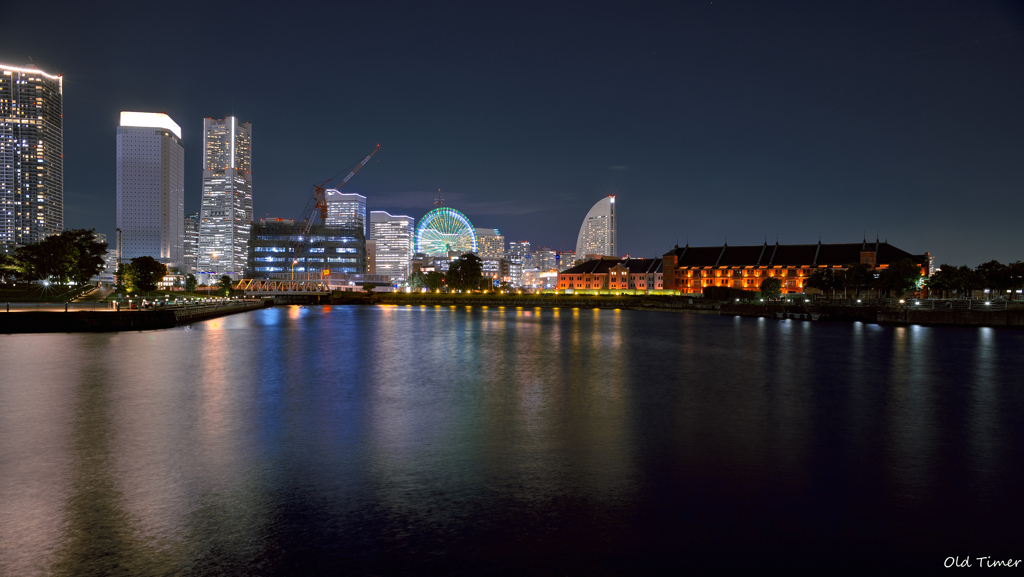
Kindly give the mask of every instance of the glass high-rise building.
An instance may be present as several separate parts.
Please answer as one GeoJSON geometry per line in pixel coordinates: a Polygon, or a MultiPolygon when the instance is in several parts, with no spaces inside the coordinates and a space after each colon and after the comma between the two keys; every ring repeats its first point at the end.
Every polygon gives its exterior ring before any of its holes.
{"type": "Polygon", "coordinates": [[[542,271],[548,271],[553,269],[557,270],[558,262],[557,253],[553,250],[549,248],[541,248],[533,252],[532,259],[532,267],[542,271]]]}
{"type": "Polygon", "coordinates": [[[499,260],[505,257],[505,247],[504,236],[502,236],[498,229],[482,228],[475,228],[478,242],[478,256],[483,260],[499,260]]]}
{"type": "Polygon", "coordinates": [[[204,119],[203,143],[203,186],[201,204],[199,234],[198,268],[201,273],[217,276],[228,275],[236,278],[241,277],[247,266],[248,247],[253,219],[251,160],[251,123],[240,123],[234,116],[218,120],[208,118],[204,119]]]}
{"type": "Polygon", "coordinates": [[[617,256],[617,247],[615,215],[615,196],[609,196],[595,203],[586,216],[579,233],[576,251],[577,258],[586,258],[586,255],[617,256]]]}
{"type": "Polygon", "coordinates": [[[165,113],[121,112],[116,145],[116,222],[121,234],[119,255],[122,263],[136,257],[149,256],[165,263],[182,263],[184,251],[184,154],[179,126],[165,113]]]}
{"type": "Polygon", "coordinates": [[[407,279],[410,273],[409,269],[414,250],[416,221],[412,217],[401,215],[392,215],[384,211],[370,211],[369,236],[375,243],[375,257],[374,270],[377,275],[388,275],[395,282],[407,279]]]}
{"type": "Polygon", "coordinates": [[[513,241],[509,242],[506,259],[509,261],[511,284],[518,287],[522,285],[523,271],[532,267],[530,260],[531,251],[529,241],[513,241]]]}
{"type": "Polygon", "coordinates": [[[63,229],[63,181],[62,76],[48,74],[31,65],[17,67],[0,64],[0,252],[9,253],[17,246],[36,242],[63,229]]]}
{"type": "Polygon", "coordinates": [[[366,209],[366,196],[354,193],[343,193],[335,189],[327,189],[325,193],[325,198],[328,208],[328,213],[326,223],[327,227],[339,227],[349,229],[359,229],[363,231],[364,238],[367,234],[366,209]]]}
{"type": "Polygon", "coordinates": [[[186,216],[184,220],[183,257],[184,263],[192,273],[197,269],[197,261],[199,237],[199,213],[193,213],[186,216]]]}

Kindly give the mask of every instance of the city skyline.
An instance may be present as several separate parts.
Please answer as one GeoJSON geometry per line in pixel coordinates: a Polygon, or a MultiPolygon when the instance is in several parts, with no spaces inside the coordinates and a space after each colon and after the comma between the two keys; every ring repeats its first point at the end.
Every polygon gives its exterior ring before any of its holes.
{"type": "MultiPolygon", "coordinates": [[[[259,215],[298,218],[309,186],[343,170],[370,144],[381,143],[383,152],[352,190],[370,198],[368,209],[419,216],[429,209],[436,188],[471,218],[540,246],[571,250],[579,217],[596,198],[613,194],[628,206],[619,225],[619,253],[652,257],[680,242],[753,244],[776,239],[789,243],[852,242],[878,234],[915,252],[931,251],[940,262],[975,265],[984,260],[1016,261],[1024,250],[1024,241],[1011,234],[1014,214],[1023,211],[1020,128],[1024,120],[1017,102],[1024,100],[1024,13],[1013,3],[987,2],[955,7],[912,2],[891,9],[872,4],[829,11],[811,3],[795,5],[790,12],[754,4],[679,7],[630,16],[624,29],[613,11],[597,8],[580,16],[559,8],[542,24],[513,13],[463,12],[454,17],[412,7],[397,25],[359,8],[350,14],[365,24],[345,42],[377,45],[338,74],[320,75],[325,63],[350,47],[312,38],[303,58],[259,44],[244,54],[232,75],[255,74],[258,66],[288,62],[289,74],[321,78],[302,106],[318,114],[314,123],[295,123],[269,95],[218,82],[222,73],[203,64],[206,52],[192,47],[157,47],[154,53],[125,53],[110,32],[145,20],[148,9],[130,15],[104,6],[95,13],[87,44],[75,27],[85,8],[72,7],[55,14],[51,31],[63,41],[43,44],[18,29],[0,42],[0,63],[32,62],[65,78],[66,193],[67,227],[93,227],[113,238],[113,153],[87,143],[122,110],[162,110],[184,122],[186,213],[199,210],[201,138],[194,119],[227,113],[261,125],[259,215]],[[446,38],[465,31],[474,57],[446,38]],[[977,200],[1000,207],[983,215],[970,206],[977,200]],[[405,95],[408,82],[424,82],[415,99],[405,95]],[[117,78],[124,66],[138,71],[139,80],[117,78]],[[610,88],[603,79],[610,70],[622,78],[610,88]],[[221,88],[197,91],[187,87],[207,84],[221,88]]],[[[241,17],[259,34],[276,34],[288,46],[309,19],[325,16],[298,9],[274,21],[247,13],[241,17]]],[[[166,15],[167,23],[188,32],[201,26],[183,16],[166,15]]]]}

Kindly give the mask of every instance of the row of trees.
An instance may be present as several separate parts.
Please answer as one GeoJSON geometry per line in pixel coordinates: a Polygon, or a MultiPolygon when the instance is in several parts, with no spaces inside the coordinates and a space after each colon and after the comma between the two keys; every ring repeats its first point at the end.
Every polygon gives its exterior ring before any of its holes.
{"type": "Polygon", "coordinates": [[[971,269],[964,265],[958,267],[946,264],[941,265],[939,269],[927,282],[929,288],[946,296],[950,294],[955,295],[968,294],[976,290],[988,289],[994,293],[1003,294],[1008,290],[1015,290],[1024,289],[1024,263],[1019,261],[1006,265],[993,260],[971,269]]]}
{"type": "Polygon", "coordinates": [[[425,273],[418,271],[411,275],[408,282],[411,288],[425,288],[431,291],[436,291],[445,288],[449,290],[485,290],[491,288],[491,279],[482,276],[482,260],[476,255],[472,253],[467,253],[452,261],[447,272],[443,273],[436,271],[425,273]]]}
{"type": "Polygon", "coordinates": [[[886,268],[876,272],[866,263],[851,263],[843,269],[817,269],[805,281],[804,286],[832,293],[854,289],[854,296],[859,296],[862,289],[871,288],[901,296],[908,291],[919,287],[922,279],[920,266],[909,259],[902,259],[891,264],[886,268]]]}
{"type": "Polygon", "coordinates": [[[98,241],[94,229],[63,230],[60,234],[49,236],[39,242],[16,248],[12,255],[0,254],[0,274],[5,282],[11,280],[28,282],[42,280],[57,284],[67,285],[73,282],[79,285],[87,284],[90,279],[98,274],[104,267],[104,256],[107,252],[107,243],[98,241]]]}

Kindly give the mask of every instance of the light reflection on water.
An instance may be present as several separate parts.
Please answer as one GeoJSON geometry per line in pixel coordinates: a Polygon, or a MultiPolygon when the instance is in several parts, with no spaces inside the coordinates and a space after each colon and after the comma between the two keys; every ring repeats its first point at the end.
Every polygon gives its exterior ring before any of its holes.
{"type": "Polygon", "coordinates": [[[508,570],[611,572],[688,553],[787,555],[845,555],[857,548],[864,560],[892,557],[912,568],[974,542],[997,554],[1020,532],[1022,469],[1015,452],[1024,440],[1020,423],[1023,334],[1019,331],[902,327],[609,310],[502,307],[311,307],[289,306],[227,317],[172,330],[130,333],[3,336],[0,349],[0,574],[110,574],[338,572],[404,573],[431,569],[471,573],[497,562],[508,570]]]}

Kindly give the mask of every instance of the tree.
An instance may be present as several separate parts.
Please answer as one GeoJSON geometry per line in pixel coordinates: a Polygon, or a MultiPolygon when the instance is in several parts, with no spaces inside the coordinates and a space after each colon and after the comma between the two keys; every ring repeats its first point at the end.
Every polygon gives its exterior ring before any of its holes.
{"type": "Polygon", "coordinates": [[[775,299],[780,298],[781,294],[782,283],[778,278],[772,277],[766,277],[760,284],[759,290],[764,298],[775,299]]]}
{"type": "Polygon", "coordinates": [[[448,273],[446,277],[449,288],[461,290],[473,290],[479,288],[482,275],[482,261],[475,253],[466,253],[451,263],[448,273]]]}
{"type": "Polygon", "coordinates": [[[363,289],[368,295],[372,295],[376,287],[376,285],[371,283],[367,283],[363,285],[363,289]]]}
{"type": "Polygon", "coordinates": [[[444,285],[444,275],[438,271],[430,271],[425,276],[425,286],[431,291],[439,291],[444,285]]]}
{"type": "Polygon", "coordinates": [[[72,275],[72,279],[79,285],[85,285],[105,267],[104,256],[108,251],[108,244],[97,240],[95,229],[74,229],[63,231],[59,236],[67,238],[75,256],[75,263],[72,275]]]}
{"type": "Polygon", "coordinates": [[[841,271],[830,269],[817,269],[804,281],[804,286],[820,290],[823,294],[827,291],[831,291],[834,298],[834,291],[846,288],[844,276],[841,271]]]}
{"type": "Polygon", "coordinates": [[[219,279],[218,286],[218,292],[222,292],[224,296],[230,296],[232,288],[232,280],[230,276],[226,275],[222,275],[219,279]]]}
{"type": "Polygon", "coordinates": [[[447,271],[445,274],[445,284],[448,286],[449,290],[457,290],[462,288],[463,281],[462,264],[458,259],[451,262],[447,271]]]}
{"type": "Polygon", "coordinates": [[[9,280],[16,280],[21,274],[21,267],[19,261],[12,256],[7,254],[0,253],[0,282],[6,282],[9,280]]]}
{"type": "Polygon", "coordinates": [[[185,281],[185,291],[188,293],[193,293],[197,290],[198,283],[197,279],[194,274],[187,274],[185,281]]]}
{"type": "Polygon", "coordinates": [[[958,282],[958,272],[957,267],[947,264],[942,264],[939,268],[930,278],[925,281],[926,286],[932,291],[938,292],[941,296],[945,297],[947,292],[957,292],[959,287],[958,282]]]}
{"type": "Polygon", "coordinates": [[[895,292],[898,298],[903,296],[906,291],[916,288],[921,280],[921,267],[908,258],[906,258],[892,263],[886,268],[881,271],[874,284],[876,289],[895,292]]]}
{"type": "Polygon", "coordinates": [[[874,280],[874,274],[871,267],[866,263],[858,262],[847,265],[843,275],[844,281],[844,287],[851,287],[855,288],[855,298],[859,297],[861,288],[869,286],[874,280]]]}
{"type": "Polygon", "coordinates": [[[1008,265],[1008,270],[1007,275],[1009,284],[1008,288],[1014,290],[1024,289],[1024,263],[1018,261],[1008,265]]]}
{"type": "Polygon", "coordinates": [[[417,289],[426,287],[426,275],[420,271],[415,271],[409,276],[408,283],[411,288],[417,289]]]}
{"type": "Polygon", "coordinates": [[[71,243],[69,238],[58,235],[52,235],[39,242],[19,247],[15,251],[14,257],[20,264],[23,278],[27,280],[46,280],[65,285],[75,274],[77,254],[71,243]]]}
{"type": "Polygon", "coordinates": [[[167,273],[167,267],[149,255],[132,259],[130,263],[122,266],[118,271],[119,281],[123,283],[129,293],[148,292],[155,290],[157,284],[167,273]]]}
{"type": "Polygon", "coordinates": [[[72,281],[83,286],[104,267],[103,257],[107,251],[107,243],[98,241],[94,229],[75,229],[63,231],[59,234],[49,236],[39,242],[17,248],[14,255],[7,263],[11,272],[4,271],[4,276],[15,272],[19,276],[27,280],[48,280],[64,285],[72,281]]]}
{"type": "Polygon", "coordinates": [[[983,288],[988,289],[994,294],[1004,294],[1007,289],[1011,288],[1012,281],[1010,267],[1002,264],[997,261],[994,260],[978,265],[975,270],[983,276],[983,288]]]}

